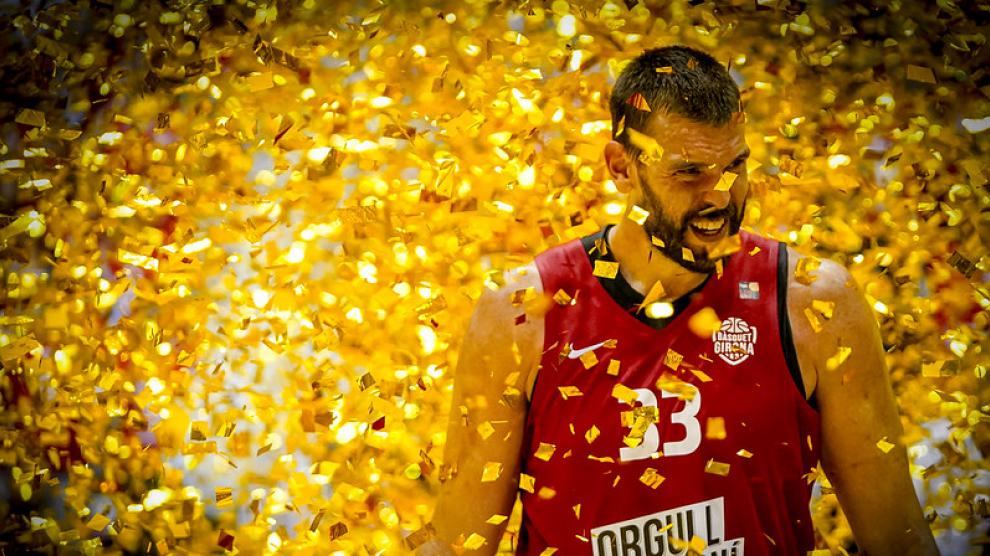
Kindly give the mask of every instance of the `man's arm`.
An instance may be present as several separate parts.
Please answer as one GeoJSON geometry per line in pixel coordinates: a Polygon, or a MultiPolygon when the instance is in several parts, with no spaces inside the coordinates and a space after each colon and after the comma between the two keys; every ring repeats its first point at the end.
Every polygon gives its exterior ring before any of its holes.
{"type": "Polygon", "coordinates": [[[525,387],[530,370],[539,363],[543,338],[543,320],[539,315],[527,313],[525,322],[517,324],[515,319],[524,312],[523,305],[513,305],[512,293],[532,287],[529,297],[542,298],[542,286],[534,264],[508,274],[505,286],[496,291],[485,288],[477,302],[462,342],[454,376],[454,389],[441,474],[452,473],[443,484],[431,524],[435,530],[435,538],[418,548],[417,556],[452,555],[451,546],[460,545],[475,533],[486,540],[477,554],[495,554],[516,497],[527,405],[525,387]],[[507,517],[496,524],[487,523],[495,514],[507,517]]]}
{"type": "Polygon", "coordinates": [[[924,518],[911,481],[905,447],[901,440],[903,432],[894,395],[890,384],[877,322],[869,305],[847,270],[833,261],[823,259],[811,285],[794,284],[789,288],[800,314],[816,300],[835,303],[831,320],[816,312],[822,328],[816,334],[807,318],[802,317],[793,322],[797,347],[802,360],[813,362],[817,377],[816,396],[821,417],[823,469],[834,488],[858,545],[867,555],[896,554],[900,556],[938,554],[930,529],[924,518]],[[844,361],[840,362],[842,348],[850,349],[844,361]]]}

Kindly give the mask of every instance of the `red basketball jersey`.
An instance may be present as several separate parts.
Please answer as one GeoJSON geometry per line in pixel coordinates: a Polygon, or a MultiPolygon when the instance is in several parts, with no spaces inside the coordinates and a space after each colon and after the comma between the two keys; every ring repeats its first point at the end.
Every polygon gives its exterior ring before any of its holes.
{"type": "Polygon", "coordinates": [[[788,370],[778,316],[778,269],[778,242],[741,231],[742,248],[725,261],[722,277],[711,277],[686,308],[662,329],[654,329],[624,310],[602,287],[578,238],[550,249],[535,257],[545,292],[558,300],[545,316],[545,348],[528,412],[522,471],[523,518],[517,554],[537,555],[552,547],[560,555],[687,555],[689,546],[706,555],[804,554],[816,544],[809,509],[810,486],[804,477],[819,461],[819,424],[817,412],[807,403],[788,370]],[[701,336],[688,325],[693,315],[710,307],[723,323],[719,331],[701,336]]]}

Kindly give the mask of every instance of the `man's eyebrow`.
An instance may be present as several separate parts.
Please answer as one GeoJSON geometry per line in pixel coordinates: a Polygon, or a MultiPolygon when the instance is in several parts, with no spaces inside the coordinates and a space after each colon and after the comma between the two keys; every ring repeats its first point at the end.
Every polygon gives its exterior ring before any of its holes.
{"type": "MultiPolygon", "coordinates": [[[[678,170],[692,168],[711,168],[715,166],[715,164],[705,164],[705,163],[688,160],[682,160],[672,164],[673,170],[678,170]]],[[[751,153],[750,149],[748,147],[743,151],[728,165],[730,167],[748,158],[751,153]]]]}

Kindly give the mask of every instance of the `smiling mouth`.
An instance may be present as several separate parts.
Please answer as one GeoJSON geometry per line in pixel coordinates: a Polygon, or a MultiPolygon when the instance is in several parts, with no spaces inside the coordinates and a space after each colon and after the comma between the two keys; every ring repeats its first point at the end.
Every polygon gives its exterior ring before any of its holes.
{"type": "Polygon", "coordinates": [[[709,217],[698,217],[693,219],[690,223],[690,228],[699,236],[706,238],[719,236],[725,227],[727,221],[724,216],[718,216],[713,218],[709,217]]]}

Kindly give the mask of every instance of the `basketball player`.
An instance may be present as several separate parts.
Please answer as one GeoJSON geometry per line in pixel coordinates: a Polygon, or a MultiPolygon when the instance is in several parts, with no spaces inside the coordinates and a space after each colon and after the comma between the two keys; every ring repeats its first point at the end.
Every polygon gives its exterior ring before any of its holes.
{"type": "Polygon", "coordinates": [[[833,261],[807,259],[779,242],[739,230],[748,194],[746,144],[738,90],[725,68],[707,54],[681,45],[645,51],[622,71],[611,96],[613,138],[603,153],[616,187],[628,195],[626,218],[590,236],[569,241],[540,253],[532,263],[509,273],[504,287],[480,296],[461,347],[443,467],[443,487],[432,522],[433,539],[419,547],[417,554],[450,554],[454,543],[480,548],[468,553],[494,554],[518,489],[524,505],[517,554],[604,555],[803,555],[817,547],[809,510],[810,483],[819,460],[837,494],[860,550],[872,555],[938,554],[911,483],[901,428],[875,317],[847,270],[833,261]]]}

